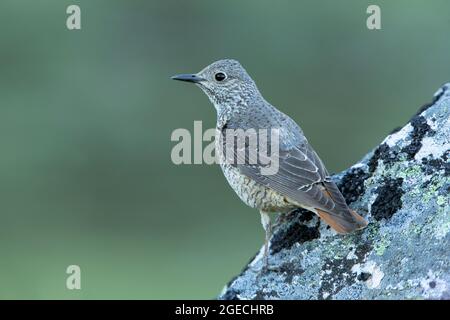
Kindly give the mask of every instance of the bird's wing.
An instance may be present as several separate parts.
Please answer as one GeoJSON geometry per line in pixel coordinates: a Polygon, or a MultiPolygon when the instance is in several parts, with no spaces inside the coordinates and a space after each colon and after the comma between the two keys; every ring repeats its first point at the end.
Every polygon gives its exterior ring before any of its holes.
{"type": "MultiPolygon", "coordinates": [[[[275,157],[278,162],[278,170],[275,174],[269,175],[265,175],[261,173],[261,163],[253,164],[249,161],[249,144],[244,144],[244,150],[236,148],[229,148],[225,150],[228,153],[233,149],[233,154],[228,154],[227,153],[226,158],[230,164],[238,168],[240,172],[257,182],[278,192],[279,193],[305,207],[316,209],[317,213],[329,224],[339,232],[346,233],[365,226],[366,224],[361,221],[362,218],[348,208],[346,202],[341,193],[335,184],[329,177],[326,169],[319,157],[309,144],[306,139],[300,141],[293,146],[288,147],[284,144],[280,144],[280,149],[278,155],[276,153],[268,156],[275,157]]],[[[222,133],[222,143],[225,149],[226,140],[222,133]]],[[[260,158],[264,157],[264,151],[257,154],[260,158]]]]}

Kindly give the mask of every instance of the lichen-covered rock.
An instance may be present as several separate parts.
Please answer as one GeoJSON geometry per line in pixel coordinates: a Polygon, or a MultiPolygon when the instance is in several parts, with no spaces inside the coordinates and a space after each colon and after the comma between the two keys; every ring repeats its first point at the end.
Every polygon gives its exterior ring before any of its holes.
{"type": "Polygon", "coordinates": [[[270,271],[260,272],[263,248],[243,271],[224,288],[219,299],[450,299],[450,83],[443,86],[436,94],[433,102],[423,107],[406,126],[390,135],[373,151],[364,157],[362,161],[343,172],[333,177],[352,208],[364,216],[370,223],[365,230],[345,236],[338,235],[309,212],[302,210],[293,211],[275,227],[270,243],[270,271]]]}

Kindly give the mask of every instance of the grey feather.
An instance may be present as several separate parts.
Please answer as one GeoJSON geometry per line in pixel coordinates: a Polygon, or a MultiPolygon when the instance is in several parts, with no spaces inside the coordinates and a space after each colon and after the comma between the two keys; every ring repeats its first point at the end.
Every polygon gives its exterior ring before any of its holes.
{"type": "MultiPolygon", "coordinates": [[[[263,98],[254,82],[239,62],[232,60],[220,60],[210,65],[191,77],[178,77],[182,80],[195,79],[194,83],[203,90],[217,110],[217,129],[221,132],[220,139],[216,140],[216,145],[220,158],[226,163],[221,165],[225,175],[235,191],[246,203],[261,210],[272,207],[277,209],[284,205],[288,208],[292,208],[292,203],[283,204],[285,198],[297,205],[312,209],[319,209],[332,216],[343,225],[345,230],[351,231],[360,227],[365,224],[358,220],[359,216],[351,212],[337,186],[332,182],[324,165],[305,137],[301,129],[292,119],[275,108],[263,98]],[[260,159],[255,163],[250,161],[250,155],[254,147],[246,143],[243,147],[244,154],[236,149],[227,149],[226,138],[227,129],[240,129],[244,130],[253,129],[277,129],[279,133],[279,146],[278,159],[279,169],[274,175],[263,175],[260,170],[266,163],[260,159]],[[267,199],[258,198],[259,194],[263,194],[267,199]],[[221,73],[220,79],[216,78],[217,73],[221,73]],[[268,202],[274,204],[268,206],[268,202]]],[[[257,155],[262,156],[261,150],[256,150],[257,155]]],[[[266,144],[270,147],[270,135],[266,144]]]]}

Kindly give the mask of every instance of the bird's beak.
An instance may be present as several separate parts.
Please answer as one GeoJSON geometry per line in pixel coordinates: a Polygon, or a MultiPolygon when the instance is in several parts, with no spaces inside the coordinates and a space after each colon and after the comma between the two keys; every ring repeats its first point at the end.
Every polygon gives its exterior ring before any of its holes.
{"type": "Polygon", "coordinates": [[[198,83],[207,80],[203,78],[198,76],[195,74],[180,74],[178,75],[172,76],[171,79],[176,80],[190,82],[194,83],[198,83]]]}

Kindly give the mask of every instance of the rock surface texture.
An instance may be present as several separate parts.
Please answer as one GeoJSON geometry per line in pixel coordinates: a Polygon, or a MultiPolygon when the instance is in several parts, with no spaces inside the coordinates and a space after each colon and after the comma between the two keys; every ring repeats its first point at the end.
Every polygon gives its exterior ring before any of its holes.
{"type": "Polygon", "coordinates": [[[243,271],[225,287],[218,299],[450,299],[450,82],[436,92],[433,102],[425,106],[402,128],[391,134],[376,148],[351,168],[333,177],[351,207],[367,219],[370,223],[365,230],[344,236],[338,235],[309,212],[301,210],[291,212],[275,227],[270,243],[270,260],[271,270],[259,273],[262,263],[262,249],[243,271]]]}

